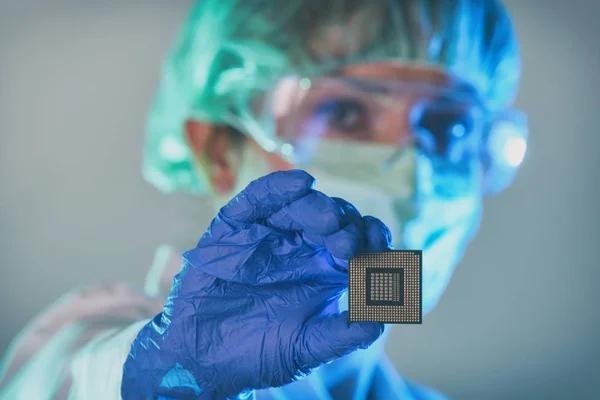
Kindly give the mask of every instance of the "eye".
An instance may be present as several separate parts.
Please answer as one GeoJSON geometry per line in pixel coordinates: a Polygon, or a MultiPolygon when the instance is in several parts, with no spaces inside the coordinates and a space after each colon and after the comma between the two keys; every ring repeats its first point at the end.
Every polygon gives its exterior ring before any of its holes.
{"type": "Polygon", "coordinates": [[[323,119],[327,126],[329,133],[335,134],[335,133],[355,136],[368,134],[369,127],[370,123],[369,112],[366,106],[358,100],[350,99],[335,99],[333,100],[328,100],[322,103],[317,107],[316,112],[320,119],[323,119]]]}
{"type": "Polygon", "coordinates": [[[436,153],[445,156],[453,156],[450,153],[463,150],[461,144],[468,142],[475,128],[475,120],[474,113],[471,107],[439,101],[437,102],[423,105],[418,108],[418,112],[413,117],[413,126],[425,130],[431,135],[431,139],[435,142],[434,147],[436,153]]]}

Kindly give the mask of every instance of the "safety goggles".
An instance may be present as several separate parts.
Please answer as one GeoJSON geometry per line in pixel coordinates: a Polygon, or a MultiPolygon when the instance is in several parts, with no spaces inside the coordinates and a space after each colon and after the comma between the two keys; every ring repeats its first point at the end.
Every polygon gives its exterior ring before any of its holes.
{"type": "MultiPolygon", "coordinates": [[[[418,84],[408,81],[393,81],[363,80],[345,77],[323,77],[314,79],[288,77],[279,81],[275,87],[258,98],[252,105],[253,115],[238,114],[231,120],[234,126],[250,135],[265,150],[278,153],[287,160],[298,166],[309,164],[321,140],[336,141],[348,141],[385,144],[397,148],[399,152],[408,145],[416,146],[425,153],[445,160],[454,165],[477,158],[489,161],[500,148],[505,152],[511,137],[506,135],[506,128],[511,126],[517,131],[526,129],[526,118],[517,110],[507,110],[501,114],[489,112],[470,87],[455,85],[418,84]],[[505,138],[489,141],[491,128],[501,121],[505,138]],[[490,149],[490,144],[497,148],[490,149]]],[[[514,164],[519,155],[508,155],[506,162],[514,164]]],[[[394,156],[389,160],[382,160],[389,164],[394,161],[394,156]]],[[[508,148],[514,153],[521,150],[508,148]]]]}

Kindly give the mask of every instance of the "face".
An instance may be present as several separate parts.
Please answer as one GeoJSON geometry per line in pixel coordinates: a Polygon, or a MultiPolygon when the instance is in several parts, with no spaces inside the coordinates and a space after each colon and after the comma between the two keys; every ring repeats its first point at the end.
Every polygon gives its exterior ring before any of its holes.
{"type": "Polygon", "coordinates": [[[188,139],[197,154],[204,154],[204,169],[214,169],[210,174],[215,189],[215,206],[220,207],[252,180],[277,170],[296,168],[304,169],[316,178],[316,188],[330,196],[343,198],[353,204],[362,215],[372,215],[382,220],[391,230],[395,248],[423,249],[423,311],[428,312],[434,307],[447,285],[454,269],[480,222],[483,173],[478,156],[480,109],[467,84],[437,69],[404,65],[373,64],[352,66],[341,71],[336,76],[307,80],[281,80],[267,97],[258,101],[254,109],[267,116],[275,127],[272,138],[282,151],[268,151],[255,140],[249,138],[242,147],[236,149],[227,145],[227,136],[214,127],[203,125],[188,127],[188,139]],[[203,140],[203,147],[193,144],[203,140]]]}

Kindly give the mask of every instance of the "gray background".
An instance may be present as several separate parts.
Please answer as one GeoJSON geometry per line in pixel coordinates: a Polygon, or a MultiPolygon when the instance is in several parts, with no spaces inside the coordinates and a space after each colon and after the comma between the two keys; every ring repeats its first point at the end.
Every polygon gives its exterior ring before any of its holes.
{"type": "MultiPolygon", "coordinates": [[[[211,217],[206,202],[183,195],[164,197],[142,180],[140,170],[143,120],[158,77],[159,63],[191,1],[118,1],[0,0],[0,313],[1,317],[0,354],[23,325],[49,302],[75,285],[113,279],[141,282],[156,245],[167,242],[184,247],[192,247],[211,217]]],[[[419,326],[396,327],[388,346],[393,361],[406,376],[437,388],[456,399],[598,399],[600,304],[598,256],[599,218],[598,176],[600,64],[599,35],[600,1],[512,0],[507,2],[520,32],[524,56],[524,73],[518,105],[529,113],[531,124],[530,156],[512,188],[499,197],[488,199],[484,225],[437,309],[419,326]]]]}

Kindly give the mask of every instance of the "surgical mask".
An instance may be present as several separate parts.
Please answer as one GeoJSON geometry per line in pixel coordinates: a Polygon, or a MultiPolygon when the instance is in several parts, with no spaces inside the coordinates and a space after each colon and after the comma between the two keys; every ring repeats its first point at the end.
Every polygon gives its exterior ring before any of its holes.
{"type": "Polygon", "coordinates": [[[332,141],[322,140],[314,154],[310,166],[305,169],[316,178],[316,188],[330,196],[342,198],[355,206],[362,215],[371,215],[380,219],[392,232],[394,248],[423,250],[423,311],[427,312],[434,308],[448,284],[454,269],[461,259],[466,247],[479,225],[481,210],[481,171],[475,163],[462,174],[441,171],[435,160],[412,147],[404,148],[399,155],[395,154],[398,150],[387,145],[346,141],[332,141]],[[395,157],[395,162],[385,170],[385,161],[395,157]]]}
{"type": "MultiPolygon", "coordinates": [[[[476,165],[471,168],[468,174],[440,173],[441,167],[434,160],[412,147],[406,147],[399,154],[395,154],[398,150],[388,145],[349,141],[332,141],[323,139],[314,150],[310,164],[303,168],[316,179],[316,189],[332,197],[339,197],[353,204],[363,216],[371,215],[380,219],[391,230],[394,248],[423,250],[423,313],[427,312],[434,308],[448,284],[455,267],[461,259],[465,249],[479,225],[481,210],[480,172],[476,165]],[[384,162],[394,157],[394,163],[383,169],[384,162]]],[[[253,180],[271,172],[270,166],[253,147],[246,146],[234,193],[240,192],[253,180]]],[[[230,199],[222,196],[216,199],[219,208],[230,199]]]]}
{"type": "Polygon", "coordinates": [[[321,140],[311,158],[311,163],[304,169],[316,179],[316,188],[331,197],[338,197],[352,203],[363,216],[371,215],[378,218],[386,224],[392,233],[393,245],[398,248],[402,248],[403,232],[406,223],[416,217],[416,180],[415,151],[411,148],[406,148],[398,155],[396,149],[389,145],[362,142],[321,140]],[[384,163],[395,155],[395,162],[384,170],[384,163]]]}

